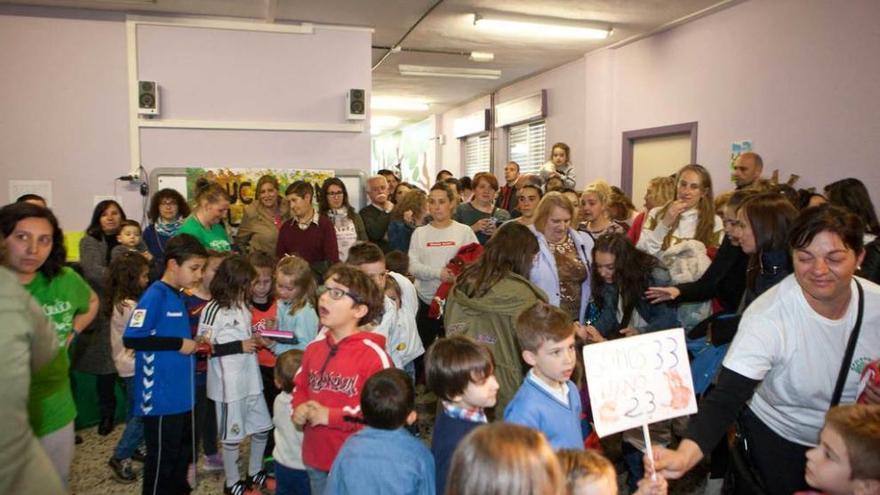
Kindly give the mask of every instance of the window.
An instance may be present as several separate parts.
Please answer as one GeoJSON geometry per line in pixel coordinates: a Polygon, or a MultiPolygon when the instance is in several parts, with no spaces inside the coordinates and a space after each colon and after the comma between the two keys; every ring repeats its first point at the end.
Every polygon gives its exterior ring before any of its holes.
{"type": "Polygon", "coordinates": [[[473,178],[476,173],[490,171],[490,139],[489,134],[484,134],[480,135],[476,135],[465,138],[464,143],[464,175],[473,178]]]}
{"type": "Polygon", "coordinates": [[[509,161],[516,161],[520,166],[520,172],[524,174],[529,173],[538,173],[546,160],[545,145],[545,121],[539,121],[509,127],[508,135],[508,153],[509,161]]]}

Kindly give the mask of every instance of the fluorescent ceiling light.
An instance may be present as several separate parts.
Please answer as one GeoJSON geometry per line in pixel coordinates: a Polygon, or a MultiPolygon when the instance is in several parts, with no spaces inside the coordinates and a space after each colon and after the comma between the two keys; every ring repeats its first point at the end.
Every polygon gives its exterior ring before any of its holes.
{"type": "Polygon", "coordinates": [[[429,104],[422,100],[381,96],[375,96],[371,98],[371,108],[374,110],[389,110],[412,111],[425,111],[429,109],[429,104]]]}
{"type": "Polygon", "coordinates": [[[401,123],[401,118],[392,116],[373,116],[371,119],[371,128],[390,128],[395,127],[401,123]]]}
{"type": "Polygon", "coordinates": [[[506,34],[547,38],[584,39],[597,40],[606,39],[612,34],[613,30],[610,26],[594,27],[578,23],[568,22],[564,20],[555,21],[545,20],[535,20],[541,18],[515,17],[506,16],[498,17],[490,15],[474,14],[474,24],[477,28],[506,34]]]}
{"type": "Polygon", "coordinates": [[[475,51],[470,53],[469,60],[477,62],[486,62],[494,60],[494,53],[488,52],[479,52],[475,51]]]}
{"type": "Polygon", "coordinates": [[[408,65],[400,64],[399,69],[400,76],[438,77],[480,79],[499,79],[501,75],[501,70],[446,67],[430,66],[408,65]]]}

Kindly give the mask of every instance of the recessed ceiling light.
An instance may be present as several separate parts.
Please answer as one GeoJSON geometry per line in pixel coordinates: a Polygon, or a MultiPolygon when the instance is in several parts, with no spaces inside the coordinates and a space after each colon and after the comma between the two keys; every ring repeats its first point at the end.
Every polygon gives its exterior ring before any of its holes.
{"type": "Polygon", "coordinates": [[[371,108],[374,110],[389,110],[412,111],[425,111],[429,109],[429,104],[422,100],[403,98],[380,96],[375,96],[371,98],[371,108]]]}
{"type": "Polygon", "coordinates": [[[612,34],[613,30],[610,26],[593,26],[575,22],[543,20],[539,18],[508,15],[501,16],[481,14],[474,14],[474,24],[477,28],[500,33],[521,36],[561,38],[570,39],[588,39],[597,40],[606,39],[612,34]]]}
{"type": "Polygon", "coordinates": [[[469,59],[476,62],[486,62],[494,60],[494,53],[488,52],[479,52],[475,51],[470,53],[469,59]]]}
{"type": "Polygon", "coordinates": [[[499,79],[501,76],[501,70],[446,67],[430,66],[408,65],[401,64],[398,69],[401,76],[436,77],[461,78],[476,79],[499,79]]]}

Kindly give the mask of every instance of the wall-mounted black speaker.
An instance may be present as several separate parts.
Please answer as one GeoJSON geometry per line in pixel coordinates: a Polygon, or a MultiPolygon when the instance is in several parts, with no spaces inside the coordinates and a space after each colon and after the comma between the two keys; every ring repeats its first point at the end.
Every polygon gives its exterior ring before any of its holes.
{"type": "Polygon", "coordinates": [[[366,92],[362,89],[350,89],[346,96],[346,118],[349,120],[365,120],[366,116],[366,92]]]}
{"type": "Polygon", "coordinates": [[[138,114],[143,115],[155,116],[159,114],[159,91],[158,86],[155,81],[138,81],[138,114]]]}

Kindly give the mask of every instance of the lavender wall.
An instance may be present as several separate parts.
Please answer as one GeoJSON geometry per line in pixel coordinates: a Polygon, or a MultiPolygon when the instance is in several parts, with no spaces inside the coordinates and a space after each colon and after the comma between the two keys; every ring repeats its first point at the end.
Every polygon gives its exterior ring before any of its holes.
{"type": "Polygon", "coordinates": [[[47,9],[0,7],[0,93],[3,103],[0,124],[0,203],[9,202],[7,183],[9,179],[51,180],[53,184],[54,208],[65,230],[84,230],[90,218],[94,195],[121,195],[129,216],[140,217],[139,196],[120,183],[115,189],[113,179],[129,171],[126,53],[124,19],[120,14],[103,14],[47,9]]]}
{"type": "MultiPolygon", "coordinates": [[[[56,210],[65,229],[82,230],[89,219],[93,195],[121,195],[126,212],[135,219],[141,216],[141,197],[118,182],[115,190],[113,178],[129,173],[127,66],[125,24],[123,15],[49,8],[0,7],[0,94],[4,95],[5,110],[0,118],[0,202],[9,201],[6,184],[9,179],[52,179],[56,210]]],[[[281,121],[319,123],[344,123],[344,95],[350,87],[370,90],[370,32],[331,30],[316,27],[314,35],[302,35],[144,26],[138,28],[140,78],[158,80],[162,88],[161,108],[164,118],[197,120],[281,121]]],[[[359,169],[369,172],[370,138],[368,131],[355,133],[176,130],[141,129],[141,161],[147,169],[190,165],[250,167],[281,166],[359,169]]]]}
{"type": "Polygon", "coordinates": [[[750,1],[625,47],[587,57],[587,112],[596,107],[599,115],[587,123],[586,134],[588,152],[598,164],[610,158],[603,175],[619,181],[622,131],[693,121],[699,121],[698,161],[709,167],[720,190],[728,189],[728,155],[731,142],[751,138],[756,150],[764,156],[766,172],[778,167],[783,178],[794,172],[801,176],[800,186],[821,186],[844,176],[857,176],[877,192],[880,185],[880,118],[880,32],[875,25],[880,16],[880,3],[870,0],[839,2],[812,0],[779,0],[771,2],[750,1]],[[610,100],[611,111],[602,111],[610,100]]]}
{"type": "MultiPolygon", "coordinates": [[[[778,167],[783,180],[792,172],[802,176],[798,186],[821,186],[847,175],[862,179],[880,200],[880,89],[880,32],[875,25],[880,16],[880,2],[865,0],[838,2],[827,0],[748,1],[621,48],[588,53],[584,59],[498,90],[499,102],[538,89],[548,89],[547,143],[562,140],[571,145],[580,185],[593,178],[603,178],[618,184],[621,177],[621,134],[626,131],[695,121],[699,122],[698,161],[707,166],[715,178],[716,190],[730,189],[728,159],[731,142],[749,138],[765,159],[767,173],[778,167]]],[[[457,143],[451,141],[442,149],[445,166],[461,161],[457,143]]],[[[448,119],[461,113],[461,106],[443,114],[443,127],[452,129],[448,119]]],[[[506,150],[496,148],[496,164],[506,160],[506,150]]]]}
{"type": "MultiPolygon", "coordinates": [[[[454,123],[455,119],[464,117],[491,107],[490,97],[486,95],[443,113],[440,118],[441,124],[441,132],[445,137],[445,144],[439,147],[439,161],[436,165],[434,175],[440,170],[445,169],[450,171],[457,176],[461,176],[463,169],[462,153],[463,147],[463,141],[454,137],[454,123]]],[[[430,180],[433,184],[433,175],[430,180]]]]}

